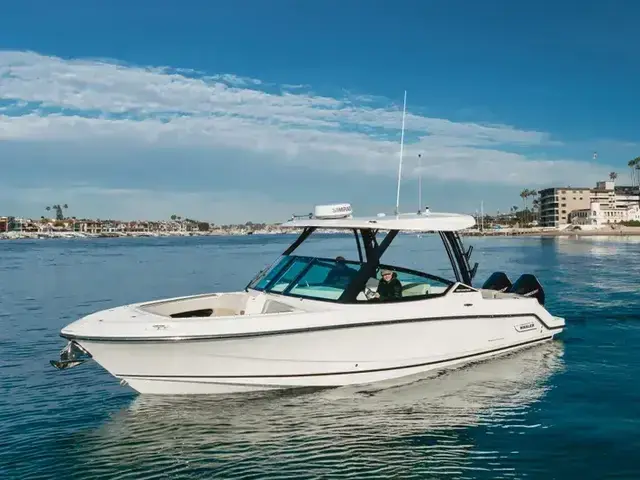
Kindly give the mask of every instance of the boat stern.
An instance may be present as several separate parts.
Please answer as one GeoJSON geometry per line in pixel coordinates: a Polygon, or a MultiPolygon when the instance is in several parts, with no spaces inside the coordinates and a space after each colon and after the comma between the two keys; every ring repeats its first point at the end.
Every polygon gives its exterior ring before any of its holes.
{"type": "Polygon", "coordinates": [[[566,323],[565,318],[551,314],[550,312],[546,312],[547,314],[544,318],[544,324],[553,339],[554,338],[564,331],[566,323]]]}

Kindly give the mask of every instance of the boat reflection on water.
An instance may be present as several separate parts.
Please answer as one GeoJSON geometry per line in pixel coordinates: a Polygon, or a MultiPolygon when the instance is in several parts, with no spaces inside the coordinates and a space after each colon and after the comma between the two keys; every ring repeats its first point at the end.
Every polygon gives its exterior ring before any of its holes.
{"type": "Polygon", "coordinates": [[[325,473],[335,468],[346,473],[350,468],[360,472],[378,468],[380,474],[389,475],[408,468],[426,472],[436,469],[458,468],[473,462],[473,444],[460,430],[476,426],[517,428],[527,426],[527,415],[532,404],[542,398],[549,387],[548,379],[563,367],[561,342],[556,341],[487,362],[475,364],[426,379],[406,378],[401,382],[368,388],[347,387],[320,391],[278,391],[252,395],[187,397],[137,396],[129,408],[118,413],[106,424],[83,439],[82,446],[91,450],[83,460],[95,467],[104,464],[133,469],[142,462],[153,462],[177,474],[183,469],[214,472],[228,478],[266,471],[295,470],[306,474],[321,466],[325,473]]]}

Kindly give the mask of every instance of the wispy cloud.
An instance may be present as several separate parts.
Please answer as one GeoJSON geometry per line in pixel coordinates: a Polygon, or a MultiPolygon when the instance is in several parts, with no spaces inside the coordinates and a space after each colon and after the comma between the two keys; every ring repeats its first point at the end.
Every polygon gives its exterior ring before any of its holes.
{"type": "MultiPolygon", "coordinates": [[[[268,161],[294,163],[303,167],[386,174],[396,170],[401,112],[399,106],[379,97],[348,95],[338,98],[311,93],[305,85],[274,85],[229,74],[207,75],[188,69],[131,66],[107,60],[72,60],[41,55],[33,52],[3,51],[0,58],[0,139],[39,142],[63,141],[88,142],[102,139],[112,142],[184,147],[228,148],[270,155],[268,161]]],[[[458,122],[416,114],[410,109],[407,119],[407,157],[423,152],[426,178],[513,185],[527,185],[574,180],[576,176],[592,178],[600,176],[606,168],[568,160],[550,160],[521,152],[552,148],[558,144],[548,133],[521,129],[503,125],[458,122]]]]}
{"type": "MultiPolygon", "coordinates": [[[[393,191],[398,159],[402,107],[386,98],[347,91],[333,96],[314,92],[309,85],[276,84],[226,73],[210,74],[184,68],[129,65],[112,59],[68,59],[18,51],[0,51],[0,198],[2,207],[41,214],[41,207],[54,201],[72,204],[76,215],[162,218],[175,213],[222,222],[283,218],[294,212],[309,210],[307,202],[354,201],[354,196],[369,205],[358,204],[358,211],[383,208],[391,201],[384,192],[393,191]]],[[[479,198],[495,196],[498,209],[516,189],[559,184],[588,185],[607,176],[612,167],[605,163],[613,140],[564,144],[547,132],[521,129],[509,125],[452,121],[422,114],[422,106],[410,102],[406,121],[405,176],[416,175],[416,155],[422,152],[424,180],[429,192],[431,205],[469,208],[479,198]],[[597,148],[604,162],[577,161],[573,158],[597,148]],[[449,194],[451,185],[466,183],[453,198],[449,194]]]]}

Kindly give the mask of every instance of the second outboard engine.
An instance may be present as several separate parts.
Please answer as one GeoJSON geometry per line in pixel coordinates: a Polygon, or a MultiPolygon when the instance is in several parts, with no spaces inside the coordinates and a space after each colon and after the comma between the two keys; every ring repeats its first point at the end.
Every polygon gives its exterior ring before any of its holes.
{"type": "Polygon", "coordinates": [[[516,281],[509,290],[509,292],[528,297],[535,297],[542,306],[545,302],[545,294],[541,285],[533,274],[522,274],[516,281]]]}
{"type": "Polygon", "coordinates": [[[499,292],[506,292],[512,287],[512,283],[504,272],[494,272],[485,282],[482,287],[482,289],[498,291],[499,292]]]}

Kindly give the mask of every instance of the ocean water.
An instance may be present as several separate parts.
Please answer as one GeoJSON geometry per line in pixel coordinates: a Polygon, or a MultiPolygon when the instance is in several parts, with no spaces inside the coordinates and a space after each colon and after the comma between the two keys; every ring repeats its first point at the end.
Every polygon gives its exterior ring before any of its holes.
{"type": "MultiPolygon", "coordinates": [[[[243,288],[257,271],[271,262],[292,239],[287,236],[251,236],[247,237],[20,241],[0,243],[0,479],[98,478],[103,479],[271,478],[568,479],[640,478],[640,238],[477,238],[464,241],[475,246],[473,259],[480,262],[476,283],[480,283],[496,270],[505,270],[514,281],[520,273],[535,272],[546,290],[548,309],[567,319],[567,329],[557,341],[514,354],[447,372],[435,378],[414,380],[384,389],[373,386],[315,391],[282,392],[244,396],[172,398],[137,395],[92,362],[61,372],[48,365],[66,343],[57,335],[63,326],[93,311],[132,302],[181,295],[243,288]]],[[[403,236],[390,249],[387,262],[426,267],[428,271],[444,273],[445,267],[433,239],[403,236]]],[[[334,236],[308,245],[309,250],[324,248],[327,255],[351,253],[352,239],[334,236]]]]}

